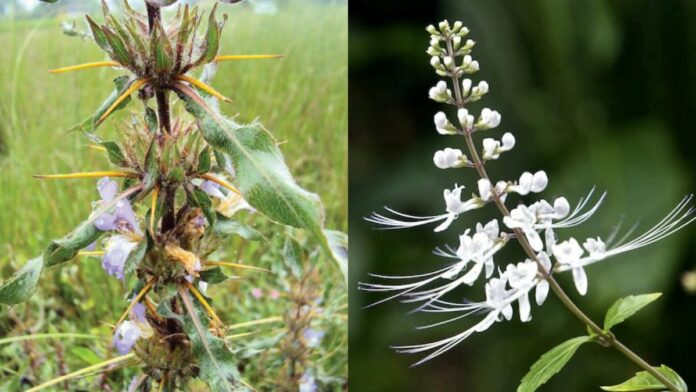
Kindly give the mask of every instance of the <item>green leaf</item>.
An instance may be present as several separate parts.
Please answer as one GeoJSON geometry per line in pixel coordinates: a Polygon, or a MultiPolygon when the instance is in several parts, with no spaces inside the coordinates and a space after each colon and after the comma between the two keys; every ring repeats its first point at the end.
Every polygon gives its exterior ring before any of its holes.
{"type": "Polygon", "coordinates": [[[131,64],[131,56],[124,42],[116,33],[112,32],[109,28],[103,27],[102,30],[105,35],[110,48],[112,49],[110,53],[112,54],[115,60],[121,64],[126,66],[131,64]]]}
{"type": "Polygon", "coordinates": [[[203,281],[210,284],[216,284],[221,283],[227,280],[232,278],[232,277],[225,275],[220,267],[216,267],[205,270],[199,271],[200,279],[203,281]]]}
{"type": "Polygon", "coordinates": [[[144,172],[143,181],[143,188],[140,195],[145,195],[153,189],[157,183],[157,180],[160,174],[159,171],[159,167],[157,157],[157,136],[154,134],[151,141],[145,157],[143,170],[144,172]]]}
{"type": "Polygon", "coordinates": [[[206,193],[201,189],[197,187],[193,189],[193,193],[195,200],[196,204],[202,209],[203,213],[211,226],[215,226],[216,216],[216,212],[213,206],[212,202],[206,193]]]}
{"type": "Polygon", "coordinates": [[[347,234],[339,231],[324,229],[324,233],[332,253],[333,259],[337,262],[347,284],[348,270],[348,238],[347,234]]]}
{"type": "Polygon", "coordinates": [[[323,208],[318,196],[303,189],[294,180],[275,141],[267,130],[257,123],[242,126],[224,117],[206,103],[192,91],[188,93],[179,91],[179,96],[185,103],[187,109],[198,121],[199,128],[206,142],[213,148],[222,152],[230,158],[236,174],[236,183],[245,200],[259,212],[275,222],[308,230],[316,239],[328,255],[335,256],[323,231],[323,208]]]}
{"type": "MultiPolygon", "coordinates": [[[[88,132],[93,132],[98,126],[98,120],[118,98],[120,96],[126,91],[135,80],[130,78],[129,76],[120,76],[113,80],[116,87],[109,97],[107,97],[93,115],[85,120],[81,123],[73,127],[73,130],[82,130],[88,132]]],[[[116,111],[125,108],[132,98],[127,97],[113,110],[116,111]]]]}
{"type": "Polygon", "coordinates": [[[156,112],[151,108],[150,107],[146,107],[144,118],[144,119],[149,131],[152,133],[156,132],[158,128],[158,120],[156,112]]]}
{"type": "Polygon", "coordinates": [[[210,149],[208,145],[199,153],[198,160],[197,173],[204,174],[210,171],[211,165],[210,149]]]}
{"type": "Polygon", "coordinates": [[[180,294],[183,303],[188,313],[184,320],[184,329],[190,340],[193,353],[198,361],[198,366],[200,370],[199,377],[207,383],[213,391],[246,391],[239,381],[240,377],[237,367],[235,355],[227,347],[223,340],[211,334],[209,330],[202,325],[201,318],[206,317],[200,306],[194,306],[190,296],[186,290],[180,287],[180,294]]]}
{"type": "Polygon", "coordinates": [[[299,243],[292,238],[289,235],[286,239],[283,250],[283,260],[293,275],[297,278],[301,278],[303,274],[303,268],[302,266],[304,257],[303,254],[303,250],[299,243]]]}
{"type": "Polygon", "coordinates": [[[215,18],[215,15],[217,4],[215,4],[209,15],[208,25],[205,40],[205,44],[203,53],[197,63],[197,64],[206,63],[213,61],[219,50],[220,33],[220,29],[215,18]]]}
{"type": "Polygon", "coordinates": [[[8,305],[14,305],[25,301],[31,297],[35,291],[39,278],[43,268],[43,259],[40,256],[29,261],[17,272],[9,279],[4,282],[0,287],[0,303],[8,305]]]}
{"type": "MultiPolygon", "coordinates": [[[[616,392],[639,391],[657,390],[664,391],[669,390],[662,382],[646,371],[637,372],[636,375],[623,383],[611,386],[602,386],[601,389],[607,391],[616,392]]],[[[688,390],[686,383],[684,381],[675,371],[664,365],[655,369],[664,376],[678,388],[680,392],[687,392],[688,390]]]]}
{"type": "Polygon", "coordinates": [[[151,41],[151,51],[155,59],[155,70],[158,72],[163,72],[172,68],[172,60],[169,55],[167,49],[171,46],[167,39],[166,33],[163,32],[161,24],[157,24],[153,31],[151,41]]]}
{"type": "Polygon", "coordinates": [[[568,340],[553,348],[544,354],[531,366],[530,370],[523,378],[516,392],[531,392],[536,391],[539,387],[545,383],[554,375],[560,371],[571,358],[579,347],[585,343],[591,341],[591,337],[587,336],[582,336],[568,340]]]}
{"type": "Polygon", "coordinates": [[[127,258],[124,264],[124,275],[127,275],[136,270],[138,266],[142,261],[147,253],[149,246],[150,242],[149,233],[147,233],[144,239],[140,241],[136,247],[132,249],[127,258]]]}
{"type": "Polygon", "coordinates": [[[93,37],[98,46],[103,50],[108,52],[110,48],[106,35],[102,29],[88,16],[86,16],[89,26],[92,32],[93,37]]]}
{"type": "Polygon", "coordinates": [[[604,327],[604,331],[608,331],[614,326],[624,321],[633,315],[641,309],[659,298],[663,294],[659,293],[651,293],[653,294],[633,295],[617,300],[608,310],[605,316],[604,327]]]}
{"type": "Polygon", "coordinates": [[[86,247],[98,239],[104,233],[96,228],[93,223],[87,221],[79,225],[73,232],[62,238],[53,240],[43,252],[43,260],[47,268],[69,261],[74,258],[80,250],[86,247]]]}
{"type": "Polygon", "coordinates": [[[116,142],[110,141],[105,141],[100,143],[106,149],[110,162],[115,165],[123,167],[127,167],[127,162],[123,153],[120,147],[116,142]]]}
{"type": "Polygon", "coordinates": [[[221,237],[225,237],[231,235],[237,235],[249,241],[259,241],[263,239],[263,236],[256,230],[247,225],[241,223],[225,216],[217,212],[215,222],[211,227],[213,233],[221,237]]]}

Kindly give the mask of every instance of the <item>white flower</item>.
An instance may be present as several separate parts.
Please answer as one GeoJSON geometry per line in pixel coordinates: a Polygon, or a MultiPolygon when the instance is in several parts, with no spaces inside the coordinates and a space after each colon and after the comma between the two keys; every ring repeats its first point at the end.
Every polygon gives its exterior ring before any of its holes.
{"type": "Polygon", "coordinates": [[[521,195],[526,195],[530,192],[537,193],[543,191],[546,187],[548,183],[548,179],[546,173],[543,171],[538,171],[533,174],[529,172],[525,172],[519,177],[518,184],[514,185],[509,188],[510,191],[516,192],[521,195]]]}
{"type": "Polygon", "coordinates": [[[553,252],[554,256],[559,263],[567,266],[572,269],[573,278],[576,288],[581,295],[585,295],[587,291],[587,275],[581,263],[581,258],[584,252],[578,243],[574,238],[570,238],[570,239],[554,245],[553,252]]]}
{"type": "Polygon", "coordinates": [[[486,304],[493,309],[497,309],[502,307],[501,311],[504,317],[509,321],[512,317],[513,310],[512,305],[508,302],[509,292],[506,287],[507,285],[507,277],[504,275],[499,278],[490,279],[485,286],[486,300],[486,304]]]}
{"type": "Polygon", "coordinates": [[[437,102],[447,102],[451,94],[450,90],[447,89],[447,83],[444,81],[439,81],[436,85],[429,90],[429,98],[437,102]]]}
{"type": "Polygon", "coordinates": [[[434,117],[434,121],[436,128],[438,132],[443,135],[451,135],[456,134],[456,130],[452,124],[448,120],[444,112],[438,112],[434,117]]]}
{"type": "Polygon", "coordinates": [[[504,217],[504,222],[508,228],[514,229],[518,228],[522,230],[533,249],[533,250],[537,252],[543,249],[543,244],[539,235],[534,226],[537,221],[536,215],[525,205],[520,205],[511,211],[509,216],[504,217]]]}
{"type": "Polygon", "coordinates": [[[469,114],[467,109],[462,108],[458,110],[457,114],[459,122],[463,129],[469,131],[473,128],[474,124],[474,118],[473,116],[469,114]]]}
{"type": "Polygon", "coordinates": [[[471,285],[477,280],[484,266],[486,266],[487,272],[486,274],[488,278],[493,272],[493,261],[492,257],[488,256],[488,252],[493,248],[494,243],[488,235],[483,232],[479,232],[470,237],[467,230],[464,234],[460,236],[460,245],[456,253],[462,262],[467,263],[472,261],[476,264],[466,273],[462,280],[463,284],[471,285]]]}
{"type": "Polygon", "coordinates": [[[531,321],[531,308],[528,296],[528,291],[535,283],[535,279],[538,271],[536,263],[529,260],[524,261],[526,262],[521,262],[516,265],[512,264],[508,265],[505,273],[509,281],[510,287],[518,291],[520,294],[518,299],[519,305],[520,318],[522,322],[531,321]]]}
{"type": "Polygon", "coordinates": [[[606,244],[602,241],[600,237],[595,238],[588,238],[583,244],[584,249],[593,257],[604,255],[606,252],[606,244]]]}
{"type": "Polygon", "coordinates": [[[465,78],[462,82],[462,89],[461,93],[463,97],[467,97],[470,94],[472,86],[472,80],[467,78],[465,78]]]}
{"type": "Polygon", "coordinates": [[[500,141],[498,141],[492,138],[486,138],[482,140],[483,147],[483,151],[482,158],[485,160],[498,159],[501,153],[511,150],[515,144],[515,140],[514,136],[510,133],[504,133],[502,140],[502,146],[500,141]]]}
{"type": "MultiPolygon", "coordinates": [[[[544,302],[548,295],[549,289],[549,282],[545,279],[541,279],[536,286],[535,298],[537,305],[541,306],[544,302]]],[[[550,259],[546,252],[542,251],[537,254],[537,259],[546,274],[550,273],[552,266],[551,260],[550,259]]]]}
{"type": "Polygon", "coordinates": [[[481,112],[480,116],[476,125],[477,130],[484,130],[488,129],[495,128],[500,124],[501,120],[501,116],[499,112],[492,110],[488,108],[484,108],[481,112]]]}
{"type": "Polygon", "coordinates": [[[440,169],[457,168],[464,166],[467,162],[467,158],[460,149],[445,148],[444,150],[440,150],[435,153],[433,159],[434,164],[440,169]]]}
{"type": "Polygon", "coordinates": [[[473,88],[472,93],[471,95],[477,97],[475,98],[480,98],[484,95],[489,92],[489,86],[487,82],[485,81],[480,81],[477,86],[473,88]]]}

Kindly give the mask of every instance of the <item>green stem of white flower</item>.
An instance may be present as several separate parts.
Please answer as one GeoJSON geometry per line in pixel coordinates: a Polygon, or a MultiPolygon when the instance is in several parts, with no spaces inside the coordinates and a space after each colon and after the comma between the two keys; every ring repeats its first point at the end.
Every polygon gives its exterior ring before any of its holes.
{"type": "MultiPolygon", "coordinates": [[[[617,340],[613,334],[606,332],[594,322],[576,305],[550,273],[541,264],[523,232],[519,229],[513,229],[515,236],[529,258],[537,263],[544,278],[548,281],[551,288],[568,310],[594,333],[603,344],[614,348],[640,367],[652,375],[672,392],[680,392],[680,389],[662,374],[627,347],[617,340]]],[[[464,129],[463,133],[472,162],[480,177],[494,184],[489,177],[480,158],[472,137],[472,129],[464,129]]],[[[453,71],[451,76],[455,97],[455,104],[458,109],[464,108],[465,102],[462,96],[459,78],[453,71]]],[[[491,191],[495,203],[503,216],[510,216],[509,211],[493,185],[491,191]]],[[[446,37],[447,51],[449,56],[455,59],[455,55],[451,37],[446,37]]]]}

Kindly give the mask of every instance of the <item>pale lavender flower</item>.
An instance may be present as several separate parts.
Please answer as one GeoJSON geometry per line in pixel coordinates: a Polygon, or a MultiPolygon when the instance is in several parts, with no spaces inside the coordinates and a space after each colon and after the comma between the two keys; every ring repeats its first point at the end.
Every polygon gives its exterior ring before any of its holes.
{"type": "Polygon", "coordinates": [[[137,245],[132,239],[123,235],[114,235],[107,240],[105,248],[105,252],[102,258],[102,266],[108,274],[116,277],[122,281],[124,278],[124,269],[125,263],[130,253],[137,245]]]}
{"type": "Polygon", "coordinates": [[[326,332],[310,328],[305,328],[303,332],[303,337],[308,347],[313,348],[318,347],[321,342],[321,340],[324,336],[326,332]]]}
{"type": "Polygon", "coordinates": [[[315,392],[319,390],[317,386],[315,377],[311,371],[308,371],[304,373],[299,382],[299,392],[315,392]]]}
{"type": "MultiPolygon", "coordinates": [[[[126,231],[135,233],[139,235],[141,234],[137,218],[132,208],[130,201],[126,199],[121,199],[116,204],[113,213],[106,212],[101,214],[95,219],[94,224],[99,230],[106,231],[110,231],[117,230],[122,232],[126,231]]],[[[118,188],[117,182],[111,180],[107,177],[103,177],[97,184],[97,189],[102,199],[96,204],[99,205],[113,201],[116,196],[118,188]]]]}
{"type": "Polygon", "coordinates": [[[113,339],[113,344],[120,355],[124,355],[131,351],[132,348],[143,333],[136,323],[129,320],[126,320],[119,325],[114,334],[113,339]]]}
{"type": "Polygon", "coordinates": [[[258,288],[253,288],[251,291],[252,296],[257,299],[258,299],[262,298],[263,294],[263,293],[262,289],[258,288]]]}

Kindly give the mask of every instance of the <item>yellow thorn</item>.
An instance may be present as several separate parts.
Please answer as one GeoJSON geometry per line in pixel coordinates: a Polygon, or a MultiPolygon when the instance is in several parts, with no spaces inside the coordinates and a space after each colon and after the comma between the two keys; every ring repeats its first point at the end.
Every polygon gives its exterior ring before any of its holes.
{"type": "Polygon", "coordinates": [[[157,199],[158,199],[159,191],[160,190],[159,186],[156,186],[153,191],[152,198],[150,216],[150,232],[154,234],[154,229],[156,213],[157,199]]]}
{"type": "Polygon", "coordinates": [[[32,175],[33,177],[41,179],[74,179],[85,178],[108,177],[121,177],[134,178],[139,176],[135,173],[120,171],[97,171],[95,172],[85,172],[64,174],[42,175],[32,175]]]}
{"type": "Polygon", "coordinates": [[[243,264],[235,263],[220,261],[206,261],[202,264],[209,265],[218,266],[222,266],[234,268],[247,269],[267,272],[272,273],[270,270],[259,267],[251,266],[243,264]]]}
{"type": "Polygon", "coordinates": [[[101,256],[105,254],[105,251],[79,251],[78,254],[78,256],[101,256]]]}
{"type": "Polygon", "coordinates": [[[159,386],[158,391],[161,392],[164,390],[164,386],[166,383],[167,378],[167,374],[165,372],[159,382],[159,386]]]}
{"type": "Polygon", "coordinates": [[[197,289],[189,282],[185,281],[187,287],[194,295],[205,309],[210,317],[216,323],[220,326],[224,325],[212,308],[209,304],[197,289]]]}
{"type": "Polygon", "coordinates": [[[240,383],[247,387],[248,388],[253,392],[257,392],[258,391],[249,384],[242,379],[240,379],[240,383]]]}
{"type": "Polygon", "coordinates": [[[240,195],[241,195],[241,192],[233,186],[225,181],[209,174],[203,174],[199,177],[210,181],[211,181],[218,184],[218,185],[222,186],[231,191],[240,195]]]}
{"type": "Polygon", "coordinates": [[[105,147],[98,145],[87,145],[88,148],[99,151],[104,152],[108,151],[107,150],[105,147]]]}
{"type": "Polygon", "coordinates": [[[230,340],[244,337],[252,335],[257,333],[261,331],[259,330],[255,330],[250,332],[245,332],[231,335],[225,336],[225,340],[230,340]]]}
{"type": "Polygon", "coordinates": [[[94,62],[77,65],[64,67],[50,70],[47,72],[52,73],[61,73],[73,71],[77,71],[87,69],[99,67],[117,67],[121,65],[117,62],[111,61],[101,61],[99,62],[94,62]]]}
{"type": "Polygon", "coordinates": [[[117,322],[114,327],[115,328],[119,326],[124,320],[132,309],[140,300],[144,296],[147,294],[154,284],[157,278],[152,278],[141,290],[131,302],[117,322]]]}
{"type": "Polygon", "coordinates": [[[284,57],[284,55],[272,54],[271,55],[265,54],[260,54],[262,55],[256,54],[258,55],[222,55],[216,56],[213,61],[218,62],[226,61],[245,60],[268,59],[272,59],[284,57]]]}
{"type": "Polygon", "coordinates": [[[197,87],[202,90],[211,95],[226,102],[233,102],[211,87],[199,80],[194,78],[187,75],[177,75],[175,78],[186,82],[197,87]]]}
{"type": "Polygon", "coordinates": [[[279,322],[283,320],[281,316],[273,316],[275,317],[270,317],[262,319],[245,322],[240,323],[226,326],[226,330],[238,329],[250,326],[276,322],[279,322]]]}
{"type": "Polygon", "coordinates": [[[96,123],[100,123],[107,117],[128,97],[134,92],[140,88],[150,80],[150,78],[144,78],[136,81],[120,96],[117,99],[100,117],[96,123]]]}
{"type": "Polygon", "coordinates": [[[49,381],[34,387],[27,390],[27,392],[36,392],[44,389],[48,387],[79,376],[90,373],[93,371],[106,367],[113,364],[136,358],[135,353],[131,353],[123,356],[120,356],[82,369],[53,379],[49,381]]]}

